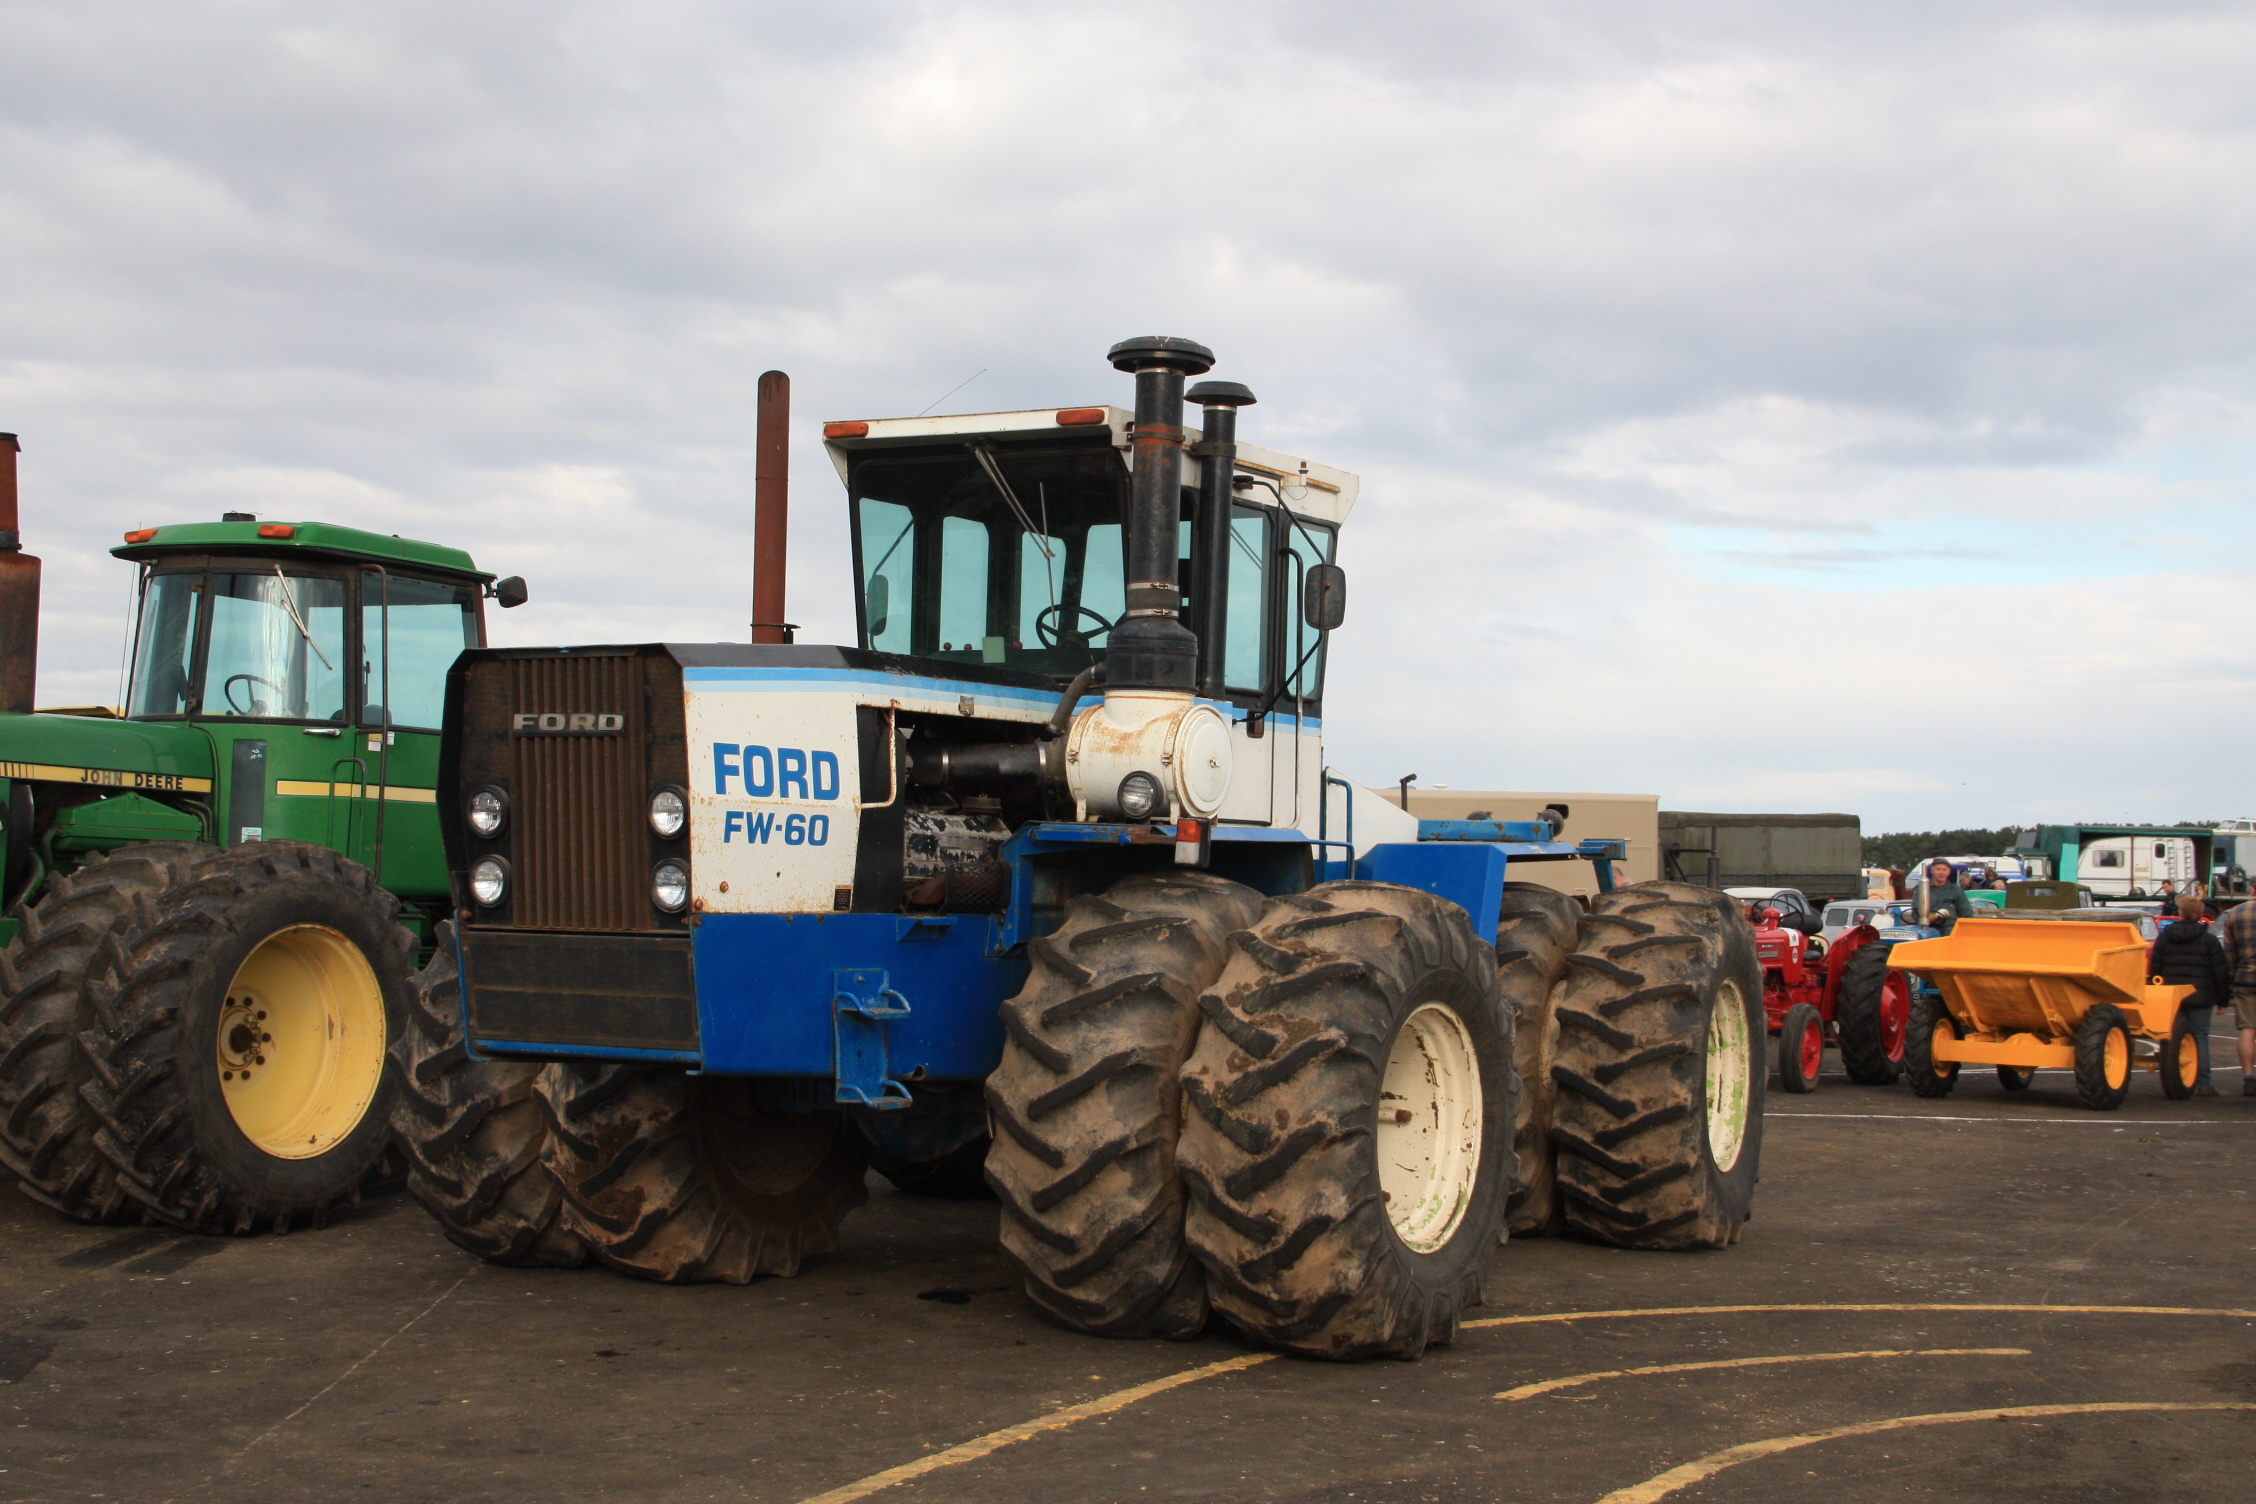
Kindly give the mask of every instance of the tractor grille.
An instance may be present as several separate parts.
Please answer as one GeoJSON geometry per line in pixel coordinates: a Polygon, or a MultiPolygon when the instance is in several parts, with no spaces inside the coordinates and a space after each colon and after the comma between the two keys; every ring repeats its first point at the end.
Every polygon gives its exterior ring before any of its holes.
{"type": "Polygon", "coordinates": [[[644,809],[651,786],[646,659],[637,654],[510,658],[500,665],[511,679],[505,702],[513,713],[623,713],[624,733],[593,735],[513,735],[509,739],[514,885],[512,921],[518,927],[615,931],[659,928],[660,918],[648,899],[649,842],[644,809]]]}

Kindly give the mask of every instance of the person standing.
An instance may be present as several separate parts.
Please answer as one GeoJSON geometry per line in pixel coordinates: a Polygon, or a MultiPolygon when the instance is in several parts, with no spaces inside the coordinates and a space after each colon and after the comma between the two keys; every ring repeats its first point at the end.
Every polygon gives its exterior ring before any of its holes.
{"type": "MultiPolygon", "coordinates": [[[[2201,921],[2206,909],[2202,898],[2187,893],[2176,900],[2179,918],[2162,931],[2150,950],[2149,974],[2169,985],[2191,985],[2195,990],[2181,1006],[2197,1044],[2197,1065],[2193,1096],[2210,1097],[2218,1095],[2211,1081],[2210,1032],[2215,1008],[2228,999],[2233,989],[2233,966],[2218,938],[2201,921]]],[[[2244,1094],[2248,1077],[2244,1070],[2244,1094]]]]}
{"type": "Polygon", "coordinates": [[[2239,1052],[2243,1076],[2242,1095],[2256,1098],[2256,901],[2234,906],[2217,928],[2231,967],[2231,998],[2239,1031],[2239,1052]]]}
{"type": "Polygon", "coordinates": [[[1973,917],[1973,906],[1962,887],[1958,885],[1951,863],[1942,859],[1935,859],[1926,870],[1925,910],[1920,921],[1937,929],[1944,935],[1950,934],[1958,919],[1973,917]]]}

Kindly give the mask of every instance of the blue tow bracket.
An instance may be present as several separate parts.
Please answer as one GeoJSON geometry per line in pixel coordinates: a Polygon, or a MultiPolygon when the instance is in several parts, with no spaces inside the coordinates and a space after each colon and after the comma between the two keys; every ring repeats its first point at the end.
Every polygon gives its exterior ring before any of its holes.
{"type": "Polygon", "coordinates": [[[889,986],[889,972],[878,968],[841,968],[833,970],[834,990],[832,1001],[835,1033],[835,1102],[884,1110],[910,1106],[911,1095],[905,1084],[890,1078],[886,1034],[886,1021],[908,1016],[910,1009],[907,999],[889,986]]]}

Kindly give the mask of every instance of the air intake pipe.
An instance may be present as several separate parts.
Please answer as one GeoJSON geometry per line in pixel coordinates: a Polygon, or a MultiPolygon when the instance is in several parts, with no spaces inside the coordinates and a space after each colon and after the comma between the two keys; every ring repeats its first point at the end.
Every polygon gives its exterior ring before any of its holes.
{"type": "Polygon", "coordinates": [[[17,457],[21,447],[14,433],[0,433],[0,713],[31,713],[34,703],[41,582],[41,561],[21,551],[18,510],[17,457]]]}
{"type": "Polygon", "coordinates": [[[1197,671],[1198,641],[1181,620],[1181,595],[1177,570],[1181,500],[1184,379],[1211,369],[1215,359],[1210,349],[1188,339],[1154,336],[1123,341],[1110,348],[1109,359],[1117,369],[1134,374],[1136,384],[1130,508],[1126,528],[1125,613],[1109,635],[1106,665],[1107,695],[1123,690],[1193,690],[1197,671]]]}

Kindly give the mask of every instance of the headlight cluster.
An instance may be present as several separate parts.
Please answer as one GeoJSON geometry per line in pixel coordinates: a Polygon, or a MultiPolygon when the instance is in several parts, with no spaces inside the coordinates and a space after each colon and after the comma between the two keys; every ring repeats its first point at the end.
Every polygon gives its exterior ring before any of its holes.
{"type": "MultiPolygon", "coordinates": [[[[473,790],[464,801],[465,820],[474,836],[493,841],[507,829],[509,809],[507,796],[501,789],[489,786],[473,790]]],[[[651,900],[659,910],[670,914],[683,912],[690,904],[690,877],[686,861],[668,858],[657,863],[651,874],[651,900]]],[[[497,854],[477,859],[468,873],[471,896],[480,907],[490,909],[501,906],[509,897],[512,874],[508,861],[497,854]]],[[[688,799],[679,787],[659,788],[650,799],[647,814],[650,829],[661,839],[673,840],[685,832],[689,810],[688,799]]]]}

